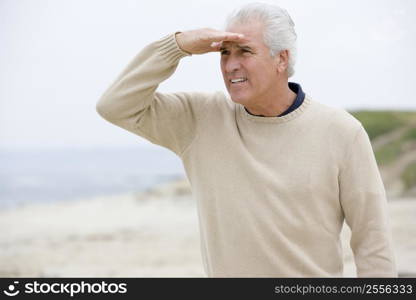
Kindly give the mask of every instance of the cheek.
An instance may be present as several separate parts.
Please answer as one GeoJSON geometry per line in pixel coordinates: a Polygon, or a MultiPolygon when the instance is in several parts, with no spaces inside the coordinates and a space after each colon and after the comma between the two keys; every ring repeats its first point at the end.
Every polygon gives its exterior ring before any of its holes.
{"type": "Polygon", "coordinates": [[[273,82],[276,77],[277,73],[273,67],[269,65],[264,65],[260,67],[258,67],[256,68],[254,72],[255,72],[255,77],[259,83],[263,85],[268,83],[269,82],[273,82]]]}
{"type": "Polygon", "coordinates": [[[271,65],[264,61],[258,60],[253,60],[247,60],[244,65],[245,69],[250,73],[255,75],[256,76],[260,76],[264,74],[270,74],[271,69],[272,69],[271,65]]]}

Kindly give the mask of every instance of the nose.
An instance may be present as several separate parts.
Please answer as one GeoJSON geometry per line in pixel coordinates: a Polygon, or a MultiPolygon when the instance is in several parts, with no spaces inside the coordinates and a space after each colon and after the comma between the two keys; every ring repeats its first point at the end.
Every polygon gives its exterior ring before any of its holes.
{"type": "Polygon", "coordinates": [[[226,73],[232,73],[238,71],[241,67],[239,59],[235,56],[233,55],[229,55],[229,56],[225,62],[225,69],[226,73]]]}

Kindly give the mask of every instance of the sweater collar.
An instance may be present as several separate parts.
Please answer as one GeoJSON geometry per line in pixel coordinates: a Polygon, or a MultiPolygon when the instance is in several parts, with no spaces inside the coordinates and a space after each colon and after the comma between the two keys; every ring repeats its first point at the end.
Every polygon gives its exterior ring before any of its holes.
{"type": "MultiPolygon", "coordinates": [[[[305,94],[302,89],[300,85],[300,84],[293,82],[288,82],[288,86],[296,95],[296,97],[292,104],[283,112],[276,117],[280,117],[283,116],[293,111],[301,105],[304,100],[305,96],[305,94]]],[[[264,117],[264,116],[259,115],[255,115],[251,113],[245,108],[244,108],[246,112],[253,116],[264,117]]]]}
{"type": "Polygon", "coordinates": [[[288,109],[284,112],[278,116],[274,117],[266,117],[262,116],[254,115],[248,112],[244,106],[240,104],[236,104],[239,106],[240,114],[244,117],[249,119],[253,121],[265,123],[282,123],[290,120],[295,118],[303,112],[305,108],[309,105],[311,101],[303,91],[300,84],[293,82],[289,82],[288,85],[291,90],[296,93],[296,97],[294,101],[288,109]]]}

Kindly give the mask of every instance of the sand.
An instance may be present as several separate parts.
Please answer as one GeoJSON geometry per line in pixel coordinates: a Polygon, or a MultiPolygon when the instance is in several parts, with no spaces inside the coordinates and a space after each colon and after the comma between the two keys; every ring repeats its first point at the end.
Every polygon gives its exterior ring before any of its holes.
{"type": "MultiPolygon", "coordinates": [[[[174,193],[169,190],[161,189],[139,195],[132,194],[84,199],[48,204],[32,204],[0,212],[0,277],[205,277],[200,252],[197,214],[195,204],[186,189],[176,189],[174,193]]],[[[394,243],[400,276],[416,276],[416,199],[396,199],[389,204],[394,243]]],[[[349,230],[345,227],[342,233],[345,265],[344,276],[355,277],[355,268],[351,251],[348,246],[349,230]]]]}

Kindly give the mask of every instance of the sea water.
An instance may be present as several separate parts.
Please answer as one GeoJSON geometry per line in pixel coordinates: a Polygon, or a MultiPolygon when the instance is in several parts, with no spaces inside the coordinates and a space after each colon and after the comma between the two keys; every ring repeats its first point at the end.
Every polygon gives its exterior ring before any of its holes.
{"type": "Polygon", "coordinates": [[[157,184],[172,180],[176,178],[185,176],[184,170],[180,160],[172,151],[159,147],[142,146],[144,147],[124,148],[57,149],[26,149],[0,150],[0,208],[8,208],[25,203],[57,201],[62,201],[81,198],[139,192],[157,184]]]}

